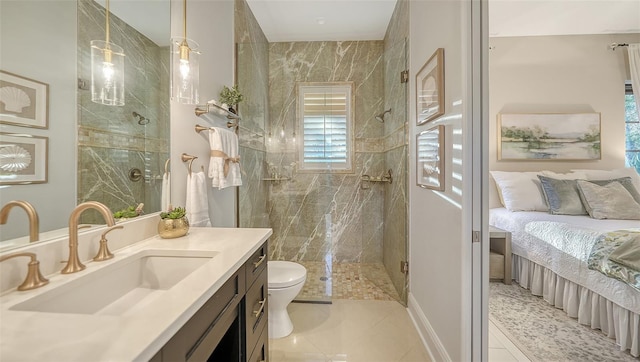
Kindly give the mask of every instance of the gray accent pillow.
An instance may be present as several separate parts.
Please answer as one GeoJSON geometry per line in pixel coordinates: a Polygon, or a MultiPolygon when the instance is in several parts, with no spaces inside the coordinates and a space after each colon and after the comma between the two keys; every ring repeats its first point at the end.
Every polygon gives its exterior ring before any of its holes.
{"type": "Polygon", "coordinates": [[[588,215],[587,211],[583,205],[579,193],[576,180],[560,179],[556,179],[544,176],[537,175],[541,182],[543,193],[548,206],[549,206],[549,213],[556,215],[588,215]]]}
{"type": "MultiPolygon", "coordinates": [[[[616,182],[620,183],[631,195],[636,202],[640,204],[640,194],[634,185],[633,181],[631,177],[624,177],[620,178],[606,180],[585,180],[600,186],[604,186],[610,184],[608,183],[616,182]]],[[[582,192],[580,194],[584,205],[584,198],[582,198],[582,192]]]]}
{"type": "Polygon", "coordinates": [[[598,185],[592,182],[581,180],[577,180],[578,187],[590,216],[596,219],[615,219],[640,220],[640,204],[636,202],[629,191],[619,182],[611,182],[603,186],[598,185]]]}

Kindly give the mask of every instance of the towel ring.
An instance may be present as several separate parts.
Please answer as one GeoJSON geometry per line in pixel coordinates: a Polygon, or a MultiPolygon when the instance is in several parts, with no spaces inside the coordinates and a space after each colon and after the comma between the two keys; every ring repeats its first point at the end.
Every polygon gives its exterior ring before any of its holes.
{"type": "Polygon", "coordinates": [[[182,153],[181,158],[182,161],[184,162],[188,162],[188,172],[190,176],[192,173],[192,164],[194,160],[198,158],[197,156],[189,155],[185,153],[182,153]]]}
{"type": "Polygon", "coordinates": [[[170,161],[170,159],[169,157],[166,161],[164,166],[165,174],[168,173],[169,169],[168,169],[170,161]]]}

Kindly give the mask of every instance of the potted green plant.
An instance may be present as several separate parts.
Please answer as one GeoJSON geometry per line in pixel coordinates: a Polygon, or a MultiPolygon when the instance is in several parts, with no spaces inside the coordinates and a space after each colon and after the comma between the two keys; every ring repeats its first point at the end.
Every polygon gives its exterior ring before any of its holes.
{"type": "Polygon", "coordinates": [[[219,101],[222,103],[227,105],[230,112],[236,113],[236,109],[238,104],[243,101],[244,97],[238,89],[237,84],[230,88],[225,85],[220,93],[220,97],[219,101]]]}
{"type": "Polygon", "coordinates": [[[133,218],[143,214],[143,211],[144,203],[141,203],[136,206],[138,207],[130,206],[124,209],[114,212],[113,215],[114,219],[123,220],[125,220],[129,218],[133,218]]]}
{"type": "Polygon", "coordinates": [[[189,229],[189,222],[186,216],[186,210],[182,207],[173,208],[170,206],[168,211],[159,213],[161,219],[158,225],[158,233],[161,238],[175,238],[183,236],[187,234],[189,229]]]}

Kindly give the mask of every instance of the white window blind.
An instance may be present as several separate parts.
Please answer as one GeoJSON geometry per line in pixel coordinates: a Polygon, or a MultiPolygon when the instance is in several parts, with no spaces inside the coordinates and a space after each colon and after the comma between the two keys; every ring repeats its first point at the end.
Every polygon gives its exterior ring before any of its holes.
{"type": "Polygon", "coordinates": [[[300,150],[300,170],[323,170],[327,169],[344,170],[351,169],[351,146],[350,142],[351,122],[351,86],[299,86],[299,92],[300,128],[302,132],[302,144],[300,150]]]}

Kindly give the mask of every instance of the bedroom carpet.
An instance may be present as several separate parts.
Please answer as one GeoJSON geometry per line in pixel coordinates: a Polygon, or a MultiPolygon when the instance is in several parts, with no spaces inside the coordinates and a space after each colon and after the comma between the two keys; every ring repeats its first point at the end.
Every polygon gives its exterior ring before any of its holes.
{"type": "Polygon", "coordinates": [[[514,283],[510,285],[491,282],[490,286],[489,309],[489,318],[531,361],[626,361],[639,362],[627,352],[621,352],[613,339],[608,338],[598,330],[593,330],[589,327],[580,324],[574,319],[567,316],[565,312],[550,305],[540,297],[533,296],[529,291],[514,283]]]}

